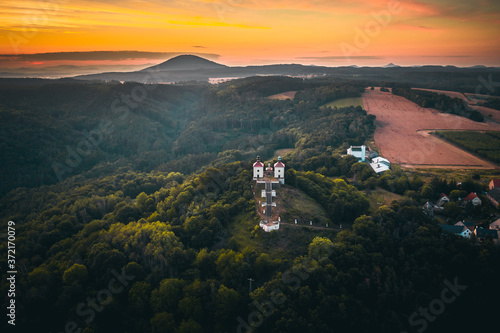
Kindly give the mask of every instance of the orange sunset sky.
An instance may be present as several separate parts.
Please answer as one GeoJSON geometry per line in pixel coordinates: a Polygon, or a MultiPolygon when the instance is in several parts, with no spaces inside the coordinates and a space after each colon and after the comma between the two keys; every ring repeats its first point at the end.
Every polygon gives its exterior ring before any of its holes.
{"type": "Polygon", "coordinates": [[[0,4],[0,68],[41,67],[64,65],[134,65],[139,66],[158,63],[180,53],[197,54],[227,65],[240,65],[282,63],[295,63],[333,66],[356,65],[378,66],[392,62],[403,66],[432,64],[466,66],[479,65],[500,66],[500,1],[496,0],[400,0],[271,0],[267,1],[247,0],[154,0],[150,1],[132,0],[3,0],[0,4]],[[93,52],[89,51],[117,51],[113,52],[93,52]]]}

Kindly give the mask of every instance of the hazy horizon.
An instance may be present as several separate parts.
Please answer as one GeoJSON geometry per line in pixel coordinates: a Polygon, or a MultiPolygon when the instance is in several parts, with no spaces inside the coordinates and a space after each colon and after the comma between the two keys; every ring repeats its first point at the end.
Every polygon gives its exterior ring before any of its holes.
{"type": "Polygon", "coordinates": [[[382,66],[392,63],[402,66],[423,65],[450,65],[461,67],[479,66],[500,67],[500,3],[492,0],[476,0],[467,2],[418,0],[405,1],[391,0],[349,0],[332,1],[279,0],[267,1],[241,0],[188,0],[181,2],[110,0],[100,2],[85,0],[70,3],[64,0],[52,0],[47,2],[5,0],[0,5],[0,67],[2,71],[21,68],[34,69],[64,65],[109,67],[114,66],[146,66],[157,64],[177,54],[195,54],[229,66],[262,65],[284,63],[335,67],[344,66],[382,66]]]}
{"type": "Polygon", "coordinates": [[[250,63],[243,63],[237,62],[227,63],[223,61],[224,58],[216,54],[172,52],[165,52],[117,51],[90,51],[88,52],[63,52],[28,54],[0,54],[0,75],[4,74],[4,77],[22,77],[26,76],[48,78],[68,77],[85,74],[94,74],[106,72],[122,72],[135,71],[159,64],[181,55],[194,55],[225,65],[233,67],[243,66],[258,66],[282,64],[298,64],[306,66],[344,67],[348,66],[369,67],[383,67],[389,64],[403,67],[420,66],[453,66],[466,68],[476,66],[496,67],[500,66],[490,66],[474,62],[464,65],[441,62],[408,63],[401,59],[397,60],[366,56],[345,58],[341,57],[330,57],[313,61],[306,57],[290,60],[269,60],[250,63]],[[131,56],[141,56],[144,58],[132,58],[131,56]],[[18,65],[21,61],[25,65],[18,65]],[[167,53],[169,57],[164,57],[167,53]],[[26,65],[27,61],[31,64],[26,65]]]}

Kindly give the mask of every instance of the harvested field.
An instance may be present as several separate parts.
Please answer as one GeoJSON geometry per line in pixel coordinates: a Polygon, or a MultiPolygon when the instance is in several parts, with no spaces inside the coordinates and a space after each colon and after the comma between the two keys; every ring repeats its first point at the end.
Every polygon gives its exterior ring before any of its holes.
{"type": "Polygon", "coordinates": [[[500,130],[500,124],[491,122],[485,123],[474,122],[466,118],[450,114],[442,113],[434,109],[420,107],[414,103],[402,97],[377,90],[372,91],[367,89],[363,95],[364,106],[368,113],[376,116],[377,129],[374,136],[375,142],[382,156],[388,159],[393,163],[400,164],[405,167],[432,168],[459,168],[492,169],[496,166],[429,134],[433,130],[500,130]]]}
{"type": "Polygon", "coordinates": [[[270,99],[286,100],[287,99],[294,99],[295,95],[298,92],[296,91],[288,91],[286,92],[285,92],[269,96],[267,97],[270,99]]]}

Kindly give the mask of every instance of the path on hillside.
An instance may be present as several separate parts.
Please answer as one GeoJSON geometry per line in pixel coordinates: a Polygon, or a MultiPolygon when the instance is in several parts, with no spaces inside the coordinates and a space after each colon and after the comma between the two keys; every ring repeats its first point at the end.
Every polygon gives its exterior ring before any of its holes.
{"type": "Polygon", "coordinates": [[[298,224],[286,222],[280,222],[280,224],[293,227],[305,227],[315,229],[328,230],[337,231],[341,231],[346,229],[344,227],[343,229],[341,228],[330,227],[318,226],[313,224],[312,226],[308,224],[298,224]]]}

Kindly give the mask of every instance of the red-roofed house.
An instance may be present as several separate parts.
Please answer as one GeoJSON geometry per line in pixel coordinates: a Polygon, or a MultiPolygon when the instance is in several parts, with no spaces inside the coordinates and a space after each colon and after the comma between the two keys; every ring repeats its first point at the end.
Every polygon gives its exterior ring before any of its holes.
{"type": "Polygon", "coordinates": [[[500,179],[492,179],[489,184],[489,190],[492,190],[493,188],[500,187],[500,179]]]}
{"type": "Polygon", "coordinates": [[[472,192],[462,200],[466,203],[470,202],[475,206],[481,205],[482,203],[481,199],[478,197],[476,193],[472,193],[472,192]]]}
{"type": "Polygon", "coordinates": [[[258,155],[257,160],[253,165],[253,178],[262,178],[264,175],[264,164],[260,161],[260,157],[258,155]]]}
{"type": "Polygon", "coordinates": [[[441,207],[445,204],[450,202],[450,199],[443,193],[441,193],[440,198],[437,203],[436,205],[439,207],[441,207]]]}

